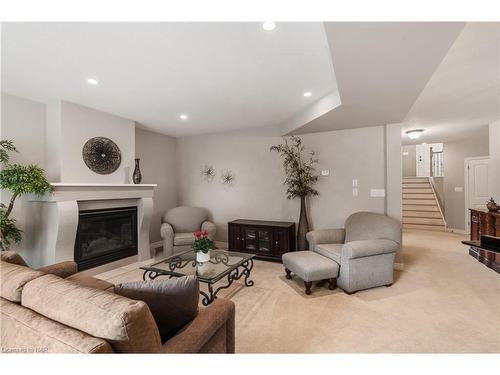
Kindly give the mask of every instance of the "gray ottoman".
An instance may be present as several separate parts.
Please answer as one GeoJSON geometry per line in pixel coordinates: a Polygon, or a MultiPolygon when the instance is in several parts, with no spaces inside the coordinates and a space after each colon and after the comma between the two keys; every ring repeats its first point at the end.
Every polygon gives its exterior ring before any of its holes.
{"type": "Polygon", "coordinates": [[[285,268],[287,280],[291,278],[291,271],[304,280],[305,286],[305,292],[307,295],[311,294],[311,290],[312,282],[327,279],[329,282],[329,289],[333,290],[336,286],[336,281],[339,271],[339,265],[334,261],[330,259],[311,251],[298,251],[285,253],[282,257],[282,262],[285,268]]]}

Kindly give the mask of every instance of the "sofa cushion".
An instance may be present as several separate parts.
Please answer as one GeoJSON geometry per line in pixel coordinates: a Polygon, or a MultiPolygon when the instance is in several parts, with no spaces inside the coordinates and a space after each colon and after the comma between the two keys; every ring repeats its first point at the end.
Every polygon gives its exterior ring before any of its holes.
{"type": "Polygon", "coordinates": [[[113,351],[110,345],[103,339],[97,338],[47,318],[29,309],[1,298],[0,300],[1,322],[1,340],[3,352],[24,353],[112,353],[113,351]]]}
{"type": "Polygon", "coordinates": [[[45,275],[34,280],[25,285],[22,296],[22,305],[31,309],[51,319],[108,341],[116,352],[127,353],[150,353],[159,352],[161,343],[159,332],[148,306],[143,301],[136,301],[105,291],[85,287],[53,275],[45,275]]]}
{"type": "Polygon", "coordinates": [[[146,302],[152,313],[158,327],[163,343],[172,337],[197,316],[198,311],[199,295],[199,283],[195,276],[184,277],[161,280],[154,280],[124,283],[114,287],[115,293],[134,300],[140,300],[146,302]]]}
{"type": "Polygon", "coordinates": [[[4,261],[13,264],[15,264],[28,267],[28,265],[20,255],[14,251],[2,251],[1,254],[1,261],[4,261]]]}
{"type": "Polygon", "coordinates": [[[317,244],[314,248],[314,252],[333,260],[339,264],[340,264],[341,260],[341,253],[343,245],[344,244],[317,244]]]}
{"type": "Polygon", "coordinates": [[[16,303],[21,303],[21,296],[23,289],[28,282],[40,277],[44,275],[44,272],[33,270],[27,267],[2,261],[0,265],[1,285],[1,297],[16,303]]]}
{"type": "Polygon", "coordinates": [[[193,234],[194,233],[188,232],[190,233],[176,233],[174,236],[174,245],[190,245],[194,242],[195,238],[193,234]]]}
{"type": "Polygon", "coordinates": [[[111,283],[104,280],[93,277],[83,272],[79,272],[66,278],[66,279],[74,282],[82,286],[102,290],[111,290],[115,286],[111,283]]]}

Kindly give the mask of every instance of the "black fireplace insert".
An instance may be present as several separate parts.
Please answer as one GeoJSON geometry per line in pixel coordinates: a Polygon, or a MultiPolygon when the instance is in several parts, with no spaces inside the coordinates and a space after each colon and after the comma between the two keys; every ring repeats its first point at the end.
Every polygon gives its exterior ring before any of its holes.
{"type": "Polygon", "coordinates": [[[138,248],[137,207],[123,207],[118,208],[91,210],[83,210],[79,212],[79,219],[75,247],[75,261],[78,265],[78,271],[92,268],[107,263],[138,254],[138,248]]]}

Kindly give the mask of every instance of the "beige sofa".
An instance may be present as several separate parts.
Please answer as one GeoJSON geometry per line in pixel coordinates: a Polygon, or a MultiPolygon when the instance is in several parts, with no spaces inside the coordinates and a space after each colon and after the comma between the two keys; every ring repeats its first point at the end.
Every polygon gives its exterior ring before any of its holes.
{"type": "Polygon", "coordinates": [[[19,256],[10,252],[3,252],[0,269],[1,277],[1,338],[0,345],[3,353],[30,353],[34,352],[51,353],[228,353],[234,353],[234,305],[230,300],[219,299],[206,308],[200,310],[195,318],[173,337],[163,343],[154,319],[146,303],[117,295],[111,292],[113,285],[81,273],[76,273],[76,265],[72,262],[65,262],[37,270],[27,267],[19,256]]]}

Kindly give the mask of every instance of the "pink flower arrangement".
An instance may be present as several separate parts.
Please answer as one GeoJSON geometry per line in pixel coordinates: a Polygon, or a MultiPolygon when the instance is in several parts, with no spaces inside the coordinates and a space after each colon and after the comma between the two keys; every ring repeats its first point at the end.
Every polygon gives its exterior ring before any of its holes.
{"type": "Polygon", "coordinates": [[[195,239],[194,243],[193,243],[192,247],[195,252],[200,252],[206,253],[211,249],[215,249],[215,245],[214,241],[208,238],[208,233],[207,229],[202,231],[197,231],[193,232],[195,239]]]}
{"type": "Polygon", "coordinates": [[[199,239],[208,237],[208,231],[206,230],[202,230],[204,231],[196,231],[193,233],[196,239],[199,239]]]}

